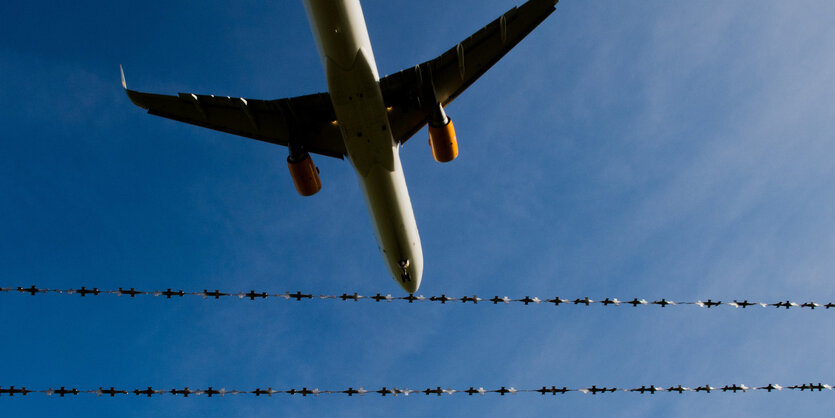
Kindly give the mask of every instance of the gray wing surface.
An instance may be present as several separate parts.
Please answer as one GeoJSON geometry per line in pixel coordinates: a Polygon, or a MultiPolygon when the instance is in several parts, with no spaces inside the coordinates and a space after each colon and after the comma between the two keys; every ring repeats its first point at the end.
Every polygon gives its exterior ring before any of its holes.
{"type": "Polygon", "coordinates": [[[530,0],[521,6],[515,7],[438,57],[419,65],[385,77],[380,81],[382,93],[387,106],[391,106],[390,119],[393,135],[398,142],[404,143],[427,123],[427,109],[434,103],[426,104],[425,88],[434,89],[436,102],[445,106],[449,104],[514,47],[553,12],[558,0],[530,0]]]}
{"type": "Polygon", "coordinates": [[[132,103],[147,110],[150,114],[220,131],[280,145],[287,146],[291,138],[304,145],[306,151],[337,158],[344,158],[346,152],[339,128],[331,123],[336,118],[328,93],[322,93],[277,100],[260,100],[180,93],[176,96],[146,93],[125,89],[132,103]]]}

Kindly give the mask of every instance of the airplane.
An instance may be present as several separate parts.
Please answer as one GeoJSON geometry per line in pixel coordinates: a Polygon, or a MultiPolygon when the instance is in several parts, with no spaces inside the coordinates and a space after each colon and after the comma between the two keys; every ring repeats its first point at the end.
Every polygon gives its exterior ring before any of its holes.
{"type": "Polygon", "coordinates": [[[532,0],[512,9],[438,57],[380,79],[359,0],[303,0],[325,73],[329,92],[276,100],[261,100],[180,93],[176,96],[146,93],[128,89],[122,69],[122,85],[131,101],[151,114],[195,125],[288,147],[288,168],[298,193],[303,196],[315,195],[322,187],[318,168],[314,165],[310,153],[349,160],[356,172],[371,216],[379,249],[394,280],[408,293],[415,293],[420,285],[424,267],[421,243],[399,156],[399,147],[428,123],[429,142],[434,160],[447,163],[458,156],[458,146],[454,126],[444,109],[554,11],[558,0],[532,0]]]}

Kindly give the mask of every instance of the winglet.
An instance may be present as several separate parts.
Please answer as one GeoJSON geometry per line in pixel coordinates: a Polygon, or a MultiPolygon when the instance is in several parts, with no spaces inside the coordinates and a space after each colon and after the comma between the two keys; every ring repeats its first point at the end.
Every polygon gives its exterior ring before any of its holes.
{"type": "Polygon", "coordinates": [[[148,105],[143,102],[142,97],[147,95],[147,94],[128,89],[126,83],[124,72],[122,65],[120,65],[121,83],[129,99],[136,105],[145,109],[148,109],[148,105]]]}

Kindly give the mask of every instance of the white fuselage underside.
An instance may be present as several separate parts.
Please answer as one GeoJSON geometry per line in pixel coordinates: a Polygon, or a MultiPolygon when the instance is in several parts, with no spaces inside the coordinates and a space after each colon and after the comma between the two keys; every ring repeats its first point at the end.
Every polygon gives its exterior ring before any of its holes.
{"type": "Polygon", "coordinates": [[[330,95],[350,160],[357,173],[374,225],[379,248],[394,279],[409,293],[415,292],[419,287],[423,270],[423,255],[418,231],[399,156],[399,146],[392,136],[387,113],[379,86],[379,77],[359,0],[303,0],[325,71],[330,95]],[[406,277],[402,265],[407,260],[409,265],[405,267],[406,277]]]}

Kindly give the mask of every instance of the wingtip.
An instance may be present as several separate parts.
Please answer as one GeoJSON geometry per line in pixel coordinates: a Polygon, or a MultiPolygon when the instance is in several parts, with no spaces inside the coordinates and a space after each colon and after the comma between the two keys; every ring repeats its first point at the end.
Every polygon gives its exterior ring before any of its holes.
{"type": "Polygon", "coordinates": [[[128,89],[126,83],[124,72],[122,65],[120,65],[121,83],[124,90],[131,102],[140,107],[146,109],[148,109],[147,105],[143,103],[141,99],[143,93],[141,93],[128,89]]]}

